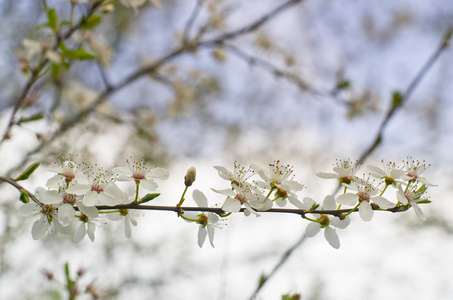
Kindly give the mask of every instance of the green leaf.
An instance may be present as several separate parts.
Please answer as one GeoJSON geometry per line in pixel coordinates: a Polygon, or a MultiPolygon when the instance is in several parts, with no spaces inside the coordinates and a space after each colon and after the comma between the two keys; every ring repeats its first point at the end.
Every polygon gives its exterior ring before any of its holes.
{"type": "Polygon", "coordinates": [[[101,16],[97,15],[90,15],[85,21],[81,27],[83,29],[91,29],[97,26],[102,20],[101,16]]]}
{"type": "Polygon", "coordinates": [[[48,25],[56,34],[58,31],[58,26],[57,28],[58,18],[55,9],[49,9],[47,12],[48,19],[49,21],[48,25]]]}
{"type": "Polygon", "coordinates": [[[40,163],[38,162],[36,162],[29,166],[20,176],[15,179],[15,181],[25,180],[28,179],[31,174],[39,167],[40,163]]]}
{"type": "Polygon", "coordinates": [[[160,193],[149,193],[147,194],[143,197],[140,199],[140,203],[145,203],[150,201],[158,197],[159,195],[160,197],[160,193]]]}
{"type": "Polygon", "coordinates": [[[263,273],[260,276],[259,280],[258,285],[259,288],[263,286],[266,281],[268,277],[268,276],[263,273]]]}
{"type": "Polygon", "coordinates": [[[21,118],[18,123],[19,124],[23,123],[30,122],[42,119],[44,118],[44,113],[42,112],[40,112],[38,113],[26,118],[21,118]]]}
{"type": "Polygon", "coordinates": [[[394,91],[392,95],[392,107],[395,108],[401,105],[403,100],[403,97],[401,93],[397,91],[394,91]]]}
{"type": "Polygon", "coordinates": [[[418,201],[417,204],[427,204],[433,202],[431,201],[426,199],[424,200],[418,201]]]}
{"type": "Polygon", "coordinates": [[[28,193],[24,190],[22,190],[20,196],[20,201],[24,203],[25,204],[30,202],[30,199],[28,193]]]}
{"type": "Polygon", "coordinates": [[[351,85],[349,80],[345,79],[344,79],[340,81],[339,81],[336,86],[336,89],[339,90],[343,90],[349,88],[351,85]]]}
{"type": "Polygon", "coordinates": [[[72,50],[67,49],[63,50],[62,56],[71,60],[80,60],[95,59],[96,57],[95,55],[86,51],[82,49],[72,50]]]}

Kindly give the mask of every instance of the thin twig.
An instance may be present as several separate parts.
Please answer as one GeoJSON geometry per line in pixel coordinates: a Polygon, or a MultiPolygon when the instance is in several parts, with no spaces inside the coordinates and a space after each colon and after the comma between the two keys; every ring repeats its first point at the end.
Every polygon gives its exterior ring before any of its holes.
{"type": "Polygon", "coordinates": [[[288,259],[292,254],[305,240],[307,236],[304,233],[299,239],[293,246],[286,250],[279,261],[274,267],[271,272],[267,276],[263,274],[261,278],[260,282],[256,289],[250,298],[250,300],[251,300],[255,299],[257,295],[264,286],[273,275],[285,264],[288,259]]]}
{"type": "Polygon", "coordinates": [[[201,10],[202,5],[204,4],[205,0],[197,0],[194,8],[191,15],[188,20],[185,27],[183,32],[182,37],[183,44],[187,44],[189,40],[189,37],[190,31],[193,25],[201,10]]]}

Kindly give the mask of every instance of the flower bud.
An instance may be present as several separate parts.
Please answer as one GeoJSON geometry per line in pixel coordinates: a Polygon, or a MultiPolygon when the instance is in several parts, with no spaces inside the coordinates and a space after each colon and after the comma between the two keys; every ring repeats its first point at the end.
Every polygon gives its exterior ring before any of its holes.
{"type": "Polygon", "coordinates": [[[193,166],[189,168],[184,178],[185,179],[184,183],[187,187],[192,185],[193,183],[196,179],[196,170],[193,166]]]}

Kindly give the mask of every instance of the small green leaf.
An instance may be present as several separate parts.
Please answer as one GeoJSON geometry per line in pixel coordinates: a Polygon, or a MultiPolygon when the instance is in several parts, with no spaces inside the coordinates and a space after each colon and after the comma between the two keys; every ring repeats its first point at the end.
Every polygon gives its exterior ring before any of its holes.
{"type": "Polygon", "coordinates": [[[24,190],[22,190],[20,196],[20,201],[24,203],[25,204],[30,202],[30,199],[28,193],[24,190]]]}
{"type": "Polygon", "coordinates": [[[395,108],[401,105],[403,100],[403,97],[401,93],[397,91],[394,91],[392,95],[392,107],[395,108]]]}
{"type": "Polygon", "coordinates": [[[63,50],[62,56],[71,60],[80,60],[95,59],[96,57],[95,55],[86,51],[82,49],[72,50],[67,49],[63,50]]]}
{"type": "Polygon", "coordinates": [[[260,276],[258,284],[258,287],[262,287],[267,280],[268,276],[263,273],[260,276]]]}
{"type": "Polygon", "coordinates": [[[449,27],[447,32],[444,34],[443,41],[444,45],[447,45],[453,34],[453,27],[449,27]]]}
{"type": "Polygon", "coordinates": [[[147,194],[143,197],[141,198],[140,203],[145,203],[150,201],[158,197],[159,195],[160,197],[160,193],[149,193],[147,194]]]}
{"type": "Polygon", "coordinates": [[[97,26],[102,20],[101,16],[97,15],[90,15],[85,21],[81,27],[83,29],[91,29],[97,26]]]}
{"type": "Polygon", "coordinates": [[[47,12],[48,19],[49,21],[48,25],[56,34],[58,31],[58,26],[57,28],[58,19],[57,14],[55,10],[56,9],[49,9],[47,12]]]}
{"type": "Polygon", "coordinates": [[[337,83],[336,88],[338,90],[343,90],[349,88],[351,86],[350,81],[346,79],[343,79],[337,83]]]}
{"type": "Polygon", "coordinates": [[[31,174],[39,167],[40,163],[38,162],[36,162],[29,166],[20,176],[13,180],[17,181],[24,180],[28,179],[31,174]]]}
{"type": "Polygon", "coordinates": [[[18,123],[19,124],[23,123],[30,122],[42,119],[44,118],[44,113],[42,112],[40,112],[38,113],[26,118],[21,118],[18,123]]]}
{"type": "Polygon", "coordinates": [[[433,202],[431,201],[426,199],[424,200],[418,201],[417,204],[427,204],[433,202]]]}

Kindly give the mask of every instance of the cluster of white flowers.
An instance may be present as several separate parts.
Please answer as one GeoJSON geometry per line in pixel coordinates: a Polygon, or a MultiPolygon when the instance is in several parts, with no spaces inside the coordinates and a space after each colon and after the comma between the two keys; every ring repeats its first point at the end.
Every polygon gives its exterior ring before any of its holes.
{"type": "MultiPolygon", "coordinates": [[[[57,174],[46,182],[47,189],[39,186],[35,191],[37,202],[27,203],[19,208],[19,213],[25,216],[38,214],[39,218],[32,226],[32,235],[33,239],[40,239],[51,229],[64,234],[74,234],[74,240],[79,243],[87,233],[92,242],[94,238],[95,224],[100,216],[98,207],[104,206],[109,207],[132,203],[139,204],[140,188],[153,192],[158,187],[154,179],[166,180],[169,175],[167,170],[160,168],[155,168],[149,163],[142,160],[135,162],[127,161],[128,167],[118,167],[113,169],[113,173],[108,173],[96,165],[89,167],[83,164],[79,164],[71,160],[61,160],[56,167],[47,169],[57,174]],[[118,187],[115,181],[132,181],[135,185],[135,191],[132,196],[118,187]],[[114,175],[115,172],[120,176],[114,175]]],[[[103,211],[109,219],[116,220],[125,219],[125,233],[127,237],[131,237],[131,223],[134,227],[137,223],[135,219],[137,211],[130,209],[114,209],[103,211]]]]}
{"type": "MultiPolygon", "coordinates": [[[[294,180],[293,168],[278,161],[269,164],[267,169],[253,164],[247,168],[235,163],[232,171],[220,166],[214,166],[220,176],[229,182],[228,188],[211,190],[226,197],[221,207],[208,208],[208,198],[199,190],[193,190],[192,197],[198,207],[183,207],[186,192],[196,179],[196,168],[190,167],[184,179],[185,189],[177,205],[158,209],[175,210],[182,219],[199,225],[198,236],[198,246],[202,246],[208,236],[212,247],[215,228],[220,228],[222,218],[237,212],[242,212],[247,216],[253,215],[257,216],[266,211],[297,213],[310,222],[306,229],[306,236],[313,237],[324,228],[324,237],[333,248],[340,248],[340,242],[336,230],[346,228],[350,222],[350,214],[357,211],[361,219],[367,222],[371,220],[375,210],[404,211],[412,207],[418,217],[424,221],[425,217],[418,204],[431,202],[425,197],[427,188],[433,185],[422,175],[429,165],[408,158],[402,166],[382,161],[383,167],[368,165],[370,173],[361,177],[355,176],[361,166],[349,160],[337,162],[332,170],[336,173],[317,173],[320,178],[336,179],[344,192],[337,196],[327,195],[321,204],[308,197],[300,198],[299,194],[305,186],[294,180]],[[294,208],[284,209],[288,204],[293,204],[294,208]],[[279,208],[273,208],[274,202],[279,208]]],[[[136,226],[137,210],[144,208],[142,204],[158,194],[150,194],[140,197],[144,190],[153,191],[159,187],[154,179],[166,180],[169,175],[167,170],[155,167],[148,162],[127,160],[128,167],[114,167],[111,174],[96,166],[91,167],[68,160],[63,160],[54,168],[48,169],[57,174],[47,181],[47,188],[39,187],[35,190],[34,202],[23,205],[19,211],[24,215],[39,215],[32,228],[33,239],[41,239],[50,228],[65,234],[74,233],[74,240],[79,243],[86,234],[93,242],[96,221],[99,220],[100,212],[112,220],[124,220],[126,237],[131,237],[131,225],[136,226]],[[120,181],[129,181],[135,185],[135,192],[124,192],[116,183],[120,181]]]]}

